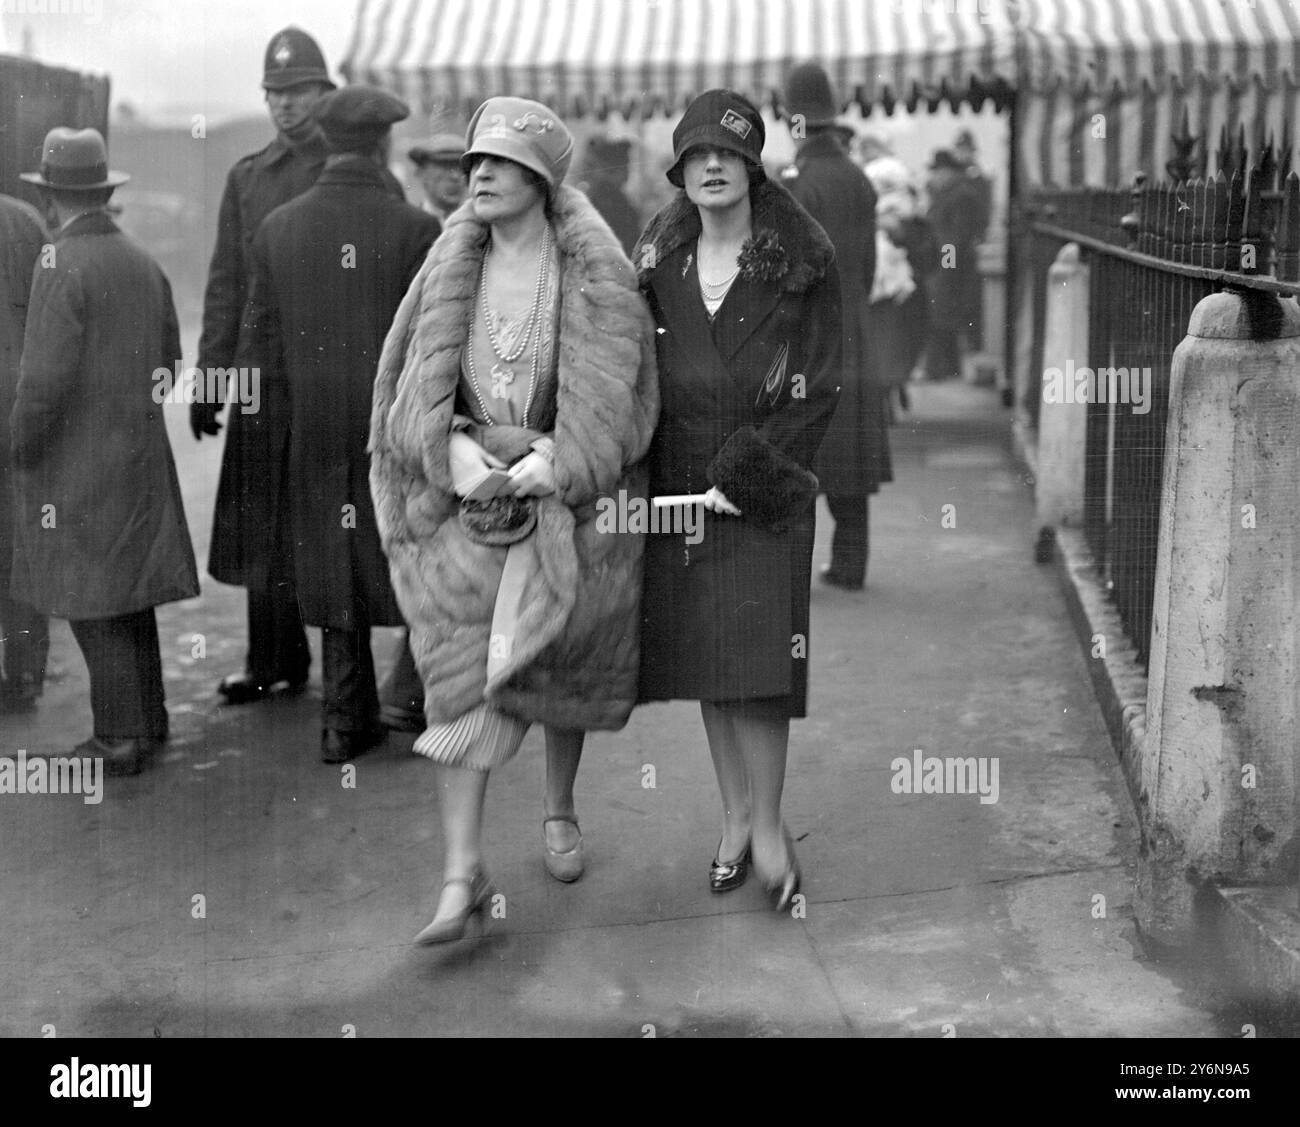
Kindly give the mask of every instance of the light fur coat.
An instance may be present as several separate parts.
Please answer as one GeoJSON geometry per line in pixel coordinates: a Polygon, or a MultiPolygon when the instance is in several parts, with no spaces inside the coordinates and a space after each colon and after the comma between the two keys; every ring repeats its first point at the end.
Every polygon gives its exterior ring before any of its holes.
{"type": "MultiPolygon", "coordinates": [[[[472,543],[460,528],[447,455],[461,362],[488,232],[468,202],[453,214],[412,284],[387,335],[374,388],[370,440],[372,497],[397,599],[410,628],[413,655],[424,682],[428,722],[452,721],[482,700],[527,720],[580,729],[617,729],[624,724],[637,698],[642,536],[596,531],[596,498],[646,495],[645,454],[659,413],[653,325],[632,268],[615,237],[583,194],[563,185],[556,191],[551,213],[561,272],[555,460],[556,494],[540,500],[536,541],[540,565],[528,576],[518,630],[505,665],[489,680],[486,673],[493,609],[507,549],[472,543]]],[[[508,463],[526,452],[536,432],[497,425],[479,432],[485,447],[508,463]]]]}

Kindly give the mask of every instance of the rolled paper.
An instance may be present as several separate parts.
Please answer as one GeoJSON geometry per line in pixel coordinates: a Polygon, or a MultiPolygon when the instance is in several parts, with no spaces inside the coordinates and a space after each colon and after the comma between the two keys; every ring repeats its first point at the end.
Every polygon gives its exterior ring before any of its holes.
{"type": "Polygon", "coordinates": [[[708,494],[693,494],[691,495],[666,495],[653,498],[652,503],[654,507],[659,508],[683,505],[692,505],[703,504],[708,494]]]}

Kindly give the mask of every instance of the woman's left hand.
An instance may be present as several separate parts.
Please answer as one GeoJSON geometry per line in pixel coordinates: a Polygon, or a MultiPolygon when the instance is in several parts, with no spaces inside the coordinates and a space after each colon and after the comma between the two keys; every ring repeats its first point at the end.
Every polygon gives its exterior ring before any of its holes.
{"type": "Polygon", "coordinates": [[[555,492],[555,479],[553,466],[550,461],[535,450],[524,457],[510,468],[509,473],[514,485],[514,495],[522,497],[529,496],[545,496],[555,492]]]}

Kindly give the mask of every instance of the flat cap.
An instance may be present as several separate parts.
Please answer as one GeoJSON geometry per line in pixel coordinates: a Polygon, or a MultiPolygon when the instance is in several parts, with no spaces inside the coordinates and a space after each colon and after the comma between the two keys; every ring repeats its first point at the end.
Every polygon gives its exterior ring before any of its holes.
{"type": "Polygon", "coordinates": [[[349,85],[325,95],[314,107],[314,115],[327,140],[333,142],[362,142],[372,139],[377,140],[392,124],[408,117],[410,110],[406,103],[384,90],[366,85],[349,85]]]}
{"type": "Polygon", "coordinates": [[[408,158],[418,165],[430,161],[446,163],[458,163],[465,150],[464,136],[458,133],[440,132],[425,140],[417,143],[408,150],[408,158]]]}

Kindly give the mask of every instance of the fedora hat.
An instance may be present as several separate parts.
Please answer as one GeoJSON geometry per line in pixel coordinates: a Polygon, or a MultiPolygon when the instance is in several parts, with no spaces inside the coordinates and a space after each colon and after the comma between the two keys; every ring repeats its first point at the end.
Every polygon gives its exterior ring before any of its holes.
{"type": "Polygon", "coordinates": [[[126,173],[108,170],[106,145],[102,135],[93,128],[78,130],[66,127],[55,127],[48,132],[44,141],[42,161],[38,173],[20,173],[21,180],[46,188],[64,191],[83,191],[116,187],[127,182],[130,178],[126,173]]]}

